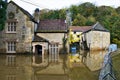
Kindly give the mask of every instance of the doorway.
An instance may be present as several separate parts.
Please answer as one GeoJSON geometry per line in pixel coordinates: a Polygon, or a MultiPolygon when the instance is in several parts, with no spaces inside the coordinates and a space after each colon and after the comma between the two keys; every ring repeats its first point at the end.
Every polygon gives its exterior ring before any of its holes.
{"type": "Polygon", "coordinates": [[[35,63],[40,64],[38,63],[42,63],[42,46],[40,45],[35,45],[35,63]]]}

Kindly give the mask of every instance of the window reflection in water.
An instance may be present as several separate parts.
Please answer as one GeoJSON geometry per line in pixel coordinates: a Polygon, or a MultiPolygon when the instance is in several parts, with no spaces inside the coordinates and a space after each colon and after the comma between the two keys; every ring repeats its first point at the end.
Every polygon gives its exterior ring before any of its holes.
{"type": "Polygon", "coordinates": [[[7,80],[16,80],[16,76],[11,74],[12,75],[7,75],[7,80]]]}
{"type": "Polygon", "coordinates": [[[16,55],[6,55],[6,65],[9,66],[16,66],[16,55]]]}

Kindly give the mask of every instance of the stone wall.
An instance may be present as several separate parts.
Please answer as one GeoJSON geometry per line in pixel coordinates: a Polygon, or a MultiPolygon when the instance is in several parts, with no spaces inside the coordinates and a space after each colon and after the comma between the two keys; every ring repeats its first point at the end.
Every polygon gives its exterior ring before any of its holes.
{"type": "Polygon", "coordinates": [[[109,32],[99,31],[90,31],[87,33],[86,34],[87,45],[90,49],[91,50],[103,50],[107,49],[110,43],[110,33],[109,32]]]}
{"type": "Polygon", "coordinates": [[[62,42],[62,40],[64,36],[64,33],[39,33],[36,35],[43,37],[43,38],[48,40],[50,42],[58,42],[61,47],[62,47],[63,40],[62,42]]]}
{"type": "Polygon", "coordinates": [[[7,28],[8,24],[7,26],[7,21],[6,22],[5,31],[4,29],[2,34],[4,35],[4,38],[2,38],[4,42],[3,43],[1,42],[3,46],[2,45],[1,49],[4,49],[4,54],[6,51],[5,52],[6,48],[6,43],[7,41],[5,40],[15,40],[16,44],[16,52],[19,53],[30,52],[31,48],[30,50],[31,46],[31,44],[33,33],[34,32],[31,32],[34,26],[34,23],[31,21],[30,21],[29,17],[25,14],[17,7],[11,3],[9,5],[8,3],[7,12],[7,20],[9,19],[8,16],[9,11],[10,12],[14,13],[15,16],[13,20],[16,20],[17,22],[16,33],[7,33],[7,28]],[[22,38],[23,26],[25,27],[25,38],[24,39],[22,38]]]}
{"type": "MultiPolygon", "coordinates": [[[[45,39],[47,39],[50,43],[52,42],[55,43],[53,42],[58,43],[59,43],[59,50],[63,49],[63,43],[62,39],[64,38],[64,34],[66,33],[38,33],[37,35],[44,38],[45,39]]],[[[68,43],[66,43],[67,50],[69,49],[68,43]]],[[[46,46],[47,46],[47,45],[46,44],[46,46]]],[[[47,49],[48,49],[48,48],[47,47],[47,49]]],[[[68,52],[69,51],[67,51],[67,52],[68,52]]]]}

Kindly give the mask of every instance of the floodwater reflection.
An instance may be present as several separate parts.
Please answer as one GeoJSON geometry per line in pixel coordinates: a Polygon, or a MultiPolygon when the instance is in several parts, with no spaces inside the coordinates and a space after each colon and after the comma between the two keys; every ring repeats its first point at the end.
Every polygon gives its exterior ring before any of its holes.
{"type": "Polygon", "coordinates": [[[104,57],[107,52],[108,51],[85,51],[87,52],[82,52],[81,58],[82,56],[82,62],[92,71],[99,70],[102,66],[104,57]]]}
{"type": "MultiPolygon", "coordinates": [[[[65,73],[63,67],[62,61],[61,58],[59,63],[49,63],[49,65],[43,66],[39,65],[35,66],[37,65],[33,65],[33,61],[34,61],[33,59],[35,58],[35,63],[38,64],[42,64],[41,63],[41,60],[40,63],[38,62],[40,61],[37,61],[41,59],[39,59],[37,60],[38,57],[29,55],[0,55],[0,80],[69,80],[67,75],[65,73]]],[[[44,63],[45,59],[44,61],[42,63],[44,63]]]]}
{"type": "Polygon", "coordinates": [[[30,60],[31,62],[30,56],[25,56],[11,55],[0,55],[0,80],[31,80],[32,70],[30,63],[31,64],[30,60]]]}
{"type": "MultiPolygon", "coordinates": [[[[73,73],[75,72],[69,71],[68,61],[70,61],[67,59],[67,55],[63,54],[59,56],[59,58],[58,62],[53,63],[49,62],[49,60],[46,55],[43,60],[42,58],[42,62],[41,59],[37,59],[40,58],[41,58],[41,56],[33,55],[0,55],[0,80],[72,80],[70,76],[68,75],[72,73],[74,75],[79,74],[83,74],[79,72],[80,71],[73,73]]],[[[92,71],[94,71],[100,69],[102,66],[102,64],[104,56],[107,52],[105,51],[93,51],[88,52],[82,52],[80,56],[81,60],[81,63],[83,63],[92,71]]],[[[75,68],[74,66],[73,68],[75,68]]]]}

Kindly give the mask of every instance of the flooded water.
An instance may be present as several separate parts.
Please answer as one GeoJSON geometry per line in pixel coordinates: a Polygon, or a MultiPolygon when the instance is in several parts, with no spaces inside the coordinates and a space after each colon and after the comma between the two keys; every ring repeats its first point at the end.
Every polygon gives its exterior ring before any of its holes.
{"type": "MultiPolygon", "coordinates": [[[[70,71],[68,63],[69,61],[67,57],[69,56],[65,55],[61,55],[59,56],[59,60],[56,62],[49,62],[49,58],[48,60],[47,56],[43,58],[40,57],[42,56],[30,55],[0,55],[0,80],[76,80],[71,77],[73,76],[69,76],[69,74],[74,76],[74,75],[78,74],[82,74],[82,73],[78,71],[74,72],[70,71]]],[[[85,65],[92,71],[100,69],[102,65],[103,58],[106,52],[102,51],[103,52],[85,52],[81,54],[83,55],[80,55],[81,63],[85,63],[83,64],[85,65]]],[[[88,68],[84,67],[86,68],[85,70],[88,68]]],[[[74,66],[73,68],[75,68],[74,66]]],[[[79,69],[81,69],[80,67],[79,69]]],[[[83,78],[82,80],[84,80],[83,78]]]]}
{"type": "Polygon", "coordinates": [[[90,51],[86,52],[83,52],[81,56],[82,58],[82,63],[83,63],[92,71],[99,70],[102,66],[104,57],[107,52],[108,51],[90,51]]]}

